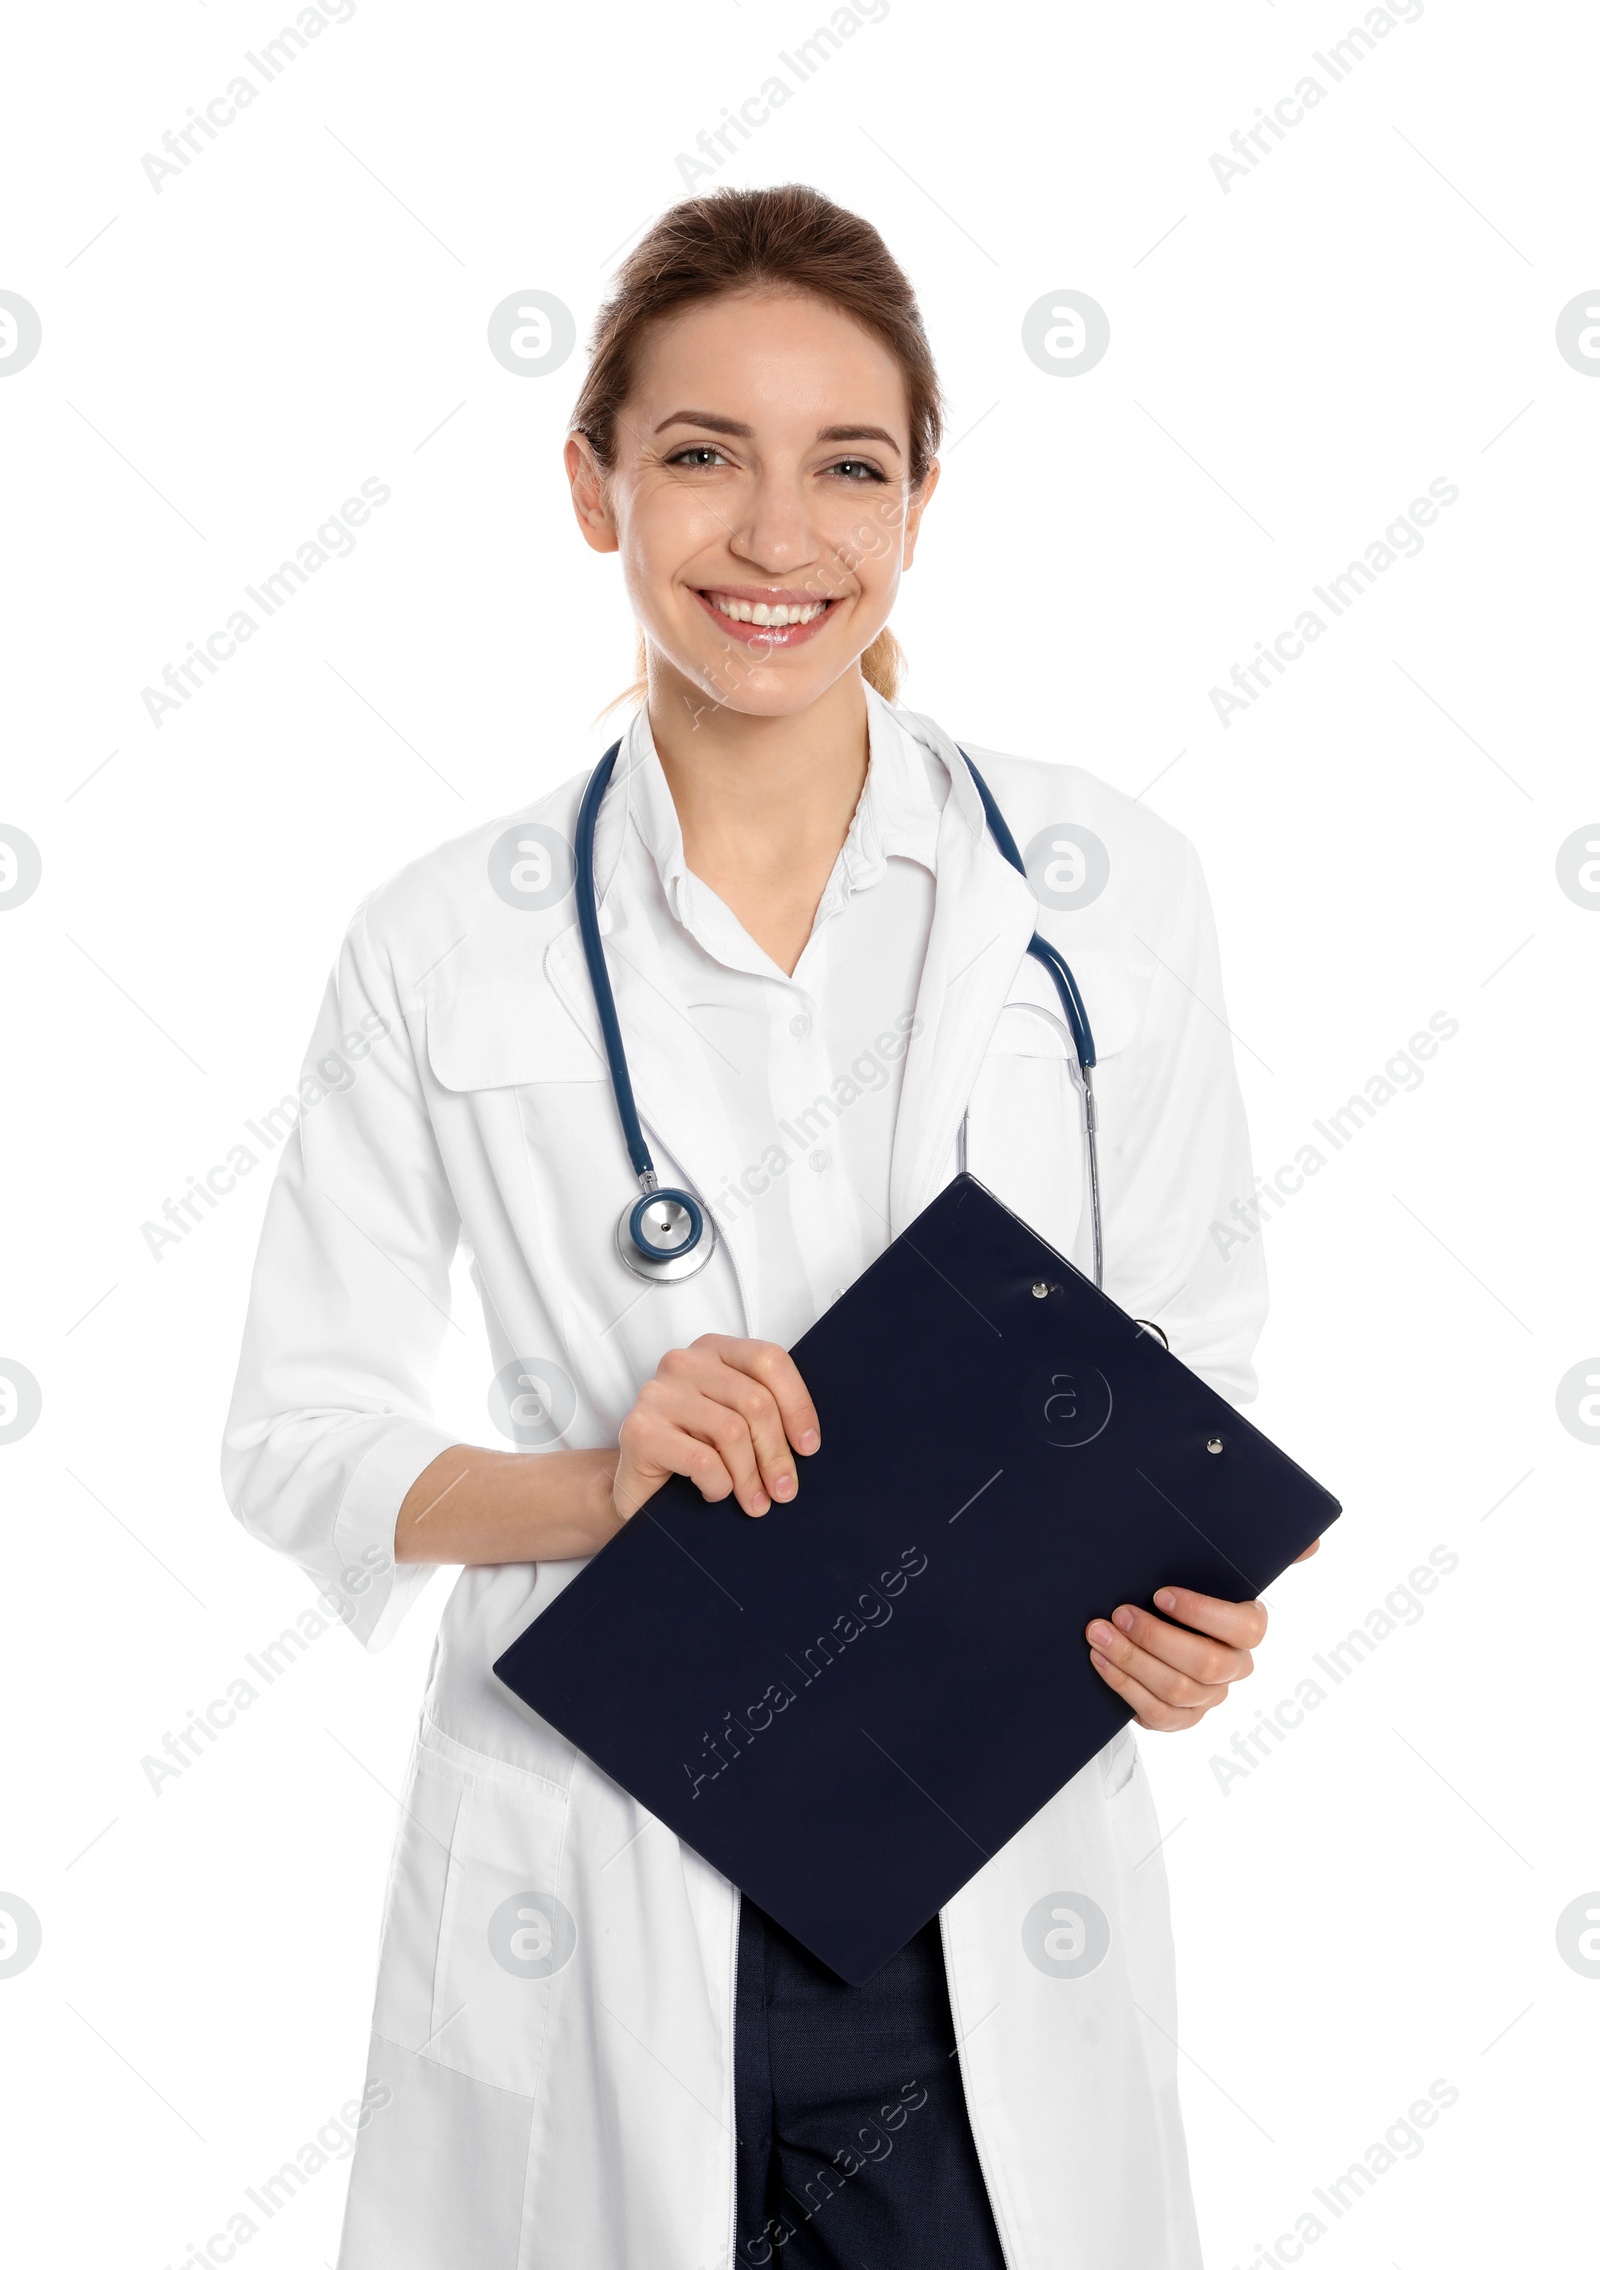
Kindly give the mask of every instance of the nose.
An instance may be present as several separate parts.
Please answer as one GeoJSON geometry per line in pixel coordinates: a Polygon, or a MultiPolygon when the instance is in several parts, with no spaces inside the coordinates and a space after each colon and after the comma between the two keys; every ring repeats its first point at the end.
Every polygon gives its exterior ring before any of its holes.
{"type": "Polygon", "coordinates": [[[822,537],[806,482],[797,470],[764,468],[746,491],[743,514],[729,533],[729,550],[761,574],[776,580],[794,577],[800,571],[831,556],[832,548],[822,537]]]}

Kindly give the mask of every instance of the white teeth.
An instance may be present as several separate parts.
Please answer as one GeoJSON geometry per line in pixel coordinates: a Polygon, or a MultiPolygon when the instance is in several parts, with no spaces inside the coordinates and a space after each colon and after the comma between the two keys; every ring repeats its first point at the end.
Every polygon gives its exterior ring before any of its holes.
{"type": "Polygon", "coordinates": [[[782,628],[811,622],[824,612],[826,602],[794,604],[758,602],[754,604],[715,593],[707,593],[712,605],[730,619],[761,627],[782,628]]]}

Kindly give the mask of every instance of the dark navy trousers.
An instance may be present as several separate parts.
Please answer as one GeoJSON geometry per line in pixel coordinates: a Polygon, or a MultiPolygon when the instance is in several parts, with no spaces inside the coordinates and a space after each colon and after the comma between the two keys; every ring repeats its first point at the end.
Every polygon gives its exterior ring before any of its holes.
{"type": "Polygon", "coordinates": [[[864,1986],[847,1986],[746,1898],[741,1907],[736,2016],[737,2221],[734,2261],[742,2270],[1005,2270],[966,2112],[937,1918],[864,1986]]]}

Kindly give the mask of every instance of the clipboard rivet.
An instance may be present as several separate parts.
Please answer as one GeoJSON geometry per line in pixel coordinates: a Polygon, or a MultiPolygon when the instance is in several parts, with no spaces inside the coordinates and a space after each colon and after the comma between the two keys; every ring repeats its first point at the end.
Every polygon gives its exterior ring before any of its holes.
{"type": "Polygon", "coordinates": [[[1033,1283],[1032,1288],[1033,1297],[1037,1299],[1047,1298],[1050,1288],[1047,1282],[1041,1280],[1033,1283]]]}
{"type": "Polygon", "coordinates": [[[1219,1436],[1211,1436],[1206,1443],[1206,1450],[1212,1454],[1220,1454],[1224,1448],[1223,1439],[1219,1436]]]}

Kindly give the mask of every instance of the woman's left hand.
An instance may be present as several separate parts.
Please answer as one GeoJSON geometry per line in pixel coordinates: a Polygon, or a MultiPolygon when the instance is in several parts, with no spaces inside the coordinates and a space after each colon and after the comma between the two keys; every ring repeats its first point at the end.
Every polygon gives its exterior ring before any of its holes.
{"type": "MultiPolygon", "coordinates": [[[[1118,1608],[1109,1622],[1096,1618],[1086,1627],[1091,1662],[1104,1681],[1132,1707],[1139,1725],[1149,1730],[1179,1730],[1192,1726],[1227,1697],[1231,1684],[1253,1671],[1252,1649],[1260,1643],[1267,1629],[1268,1613],[1260,1600],[1228,1601],[1181,1588],[1164,1587],[1153,1595],[1161,1616],[1127,1605],[1118,1608]]],[[[1315,1541],[1298,1559],[1305,1560],[1318,1549],[1315,1541]]]]}

